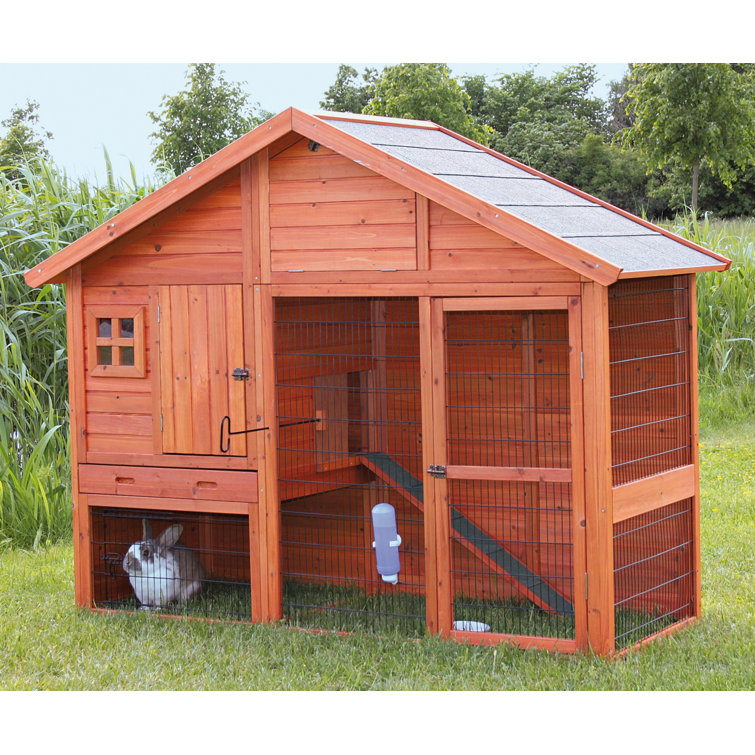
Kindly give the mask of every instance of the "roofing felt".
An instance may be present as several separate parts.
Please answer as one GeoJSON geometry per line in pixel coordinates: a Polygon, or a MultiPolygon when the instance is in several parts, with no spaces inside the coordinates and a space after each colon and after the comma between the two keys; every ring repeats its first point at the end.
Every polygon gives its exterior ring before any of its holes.
{"type": "Polygon", "coordinates": [[[625,273],[659,270],[675,270],[687,268],[720,267],[720,259],[692,248],[680,240],[675,240],[649,224],[641,222],[547,179],[452,135],[436,129],[328,118],[324,113],[321,118],[329,124],[490,204],[623,269],[625,273]]]}

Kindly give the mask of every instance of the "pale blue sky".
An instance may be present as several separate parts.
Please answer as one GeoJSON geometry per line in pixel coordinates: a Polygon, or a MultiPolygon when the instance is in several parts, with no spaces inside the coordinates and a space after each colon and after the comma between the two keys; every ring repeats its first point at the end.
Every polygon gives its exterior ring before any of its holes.
{"type": "MultiPolygon", "coordinates": [[[[8,116],[12,107],[29,99],[39,102],[40,125],[53,133],[49,148],[54,160],[72,176],[83,175],[102,178],[104,174],[103,146],[107,148],[117,174],[123,175],[129,171],[129,161],[133,163],[139,178],[151,172],[149,157],[152,147],[149,136],[155,127],[146,113],[159,109],[163,93],[174,94],[185,86],[186,64],[106,63],[68,63],[20,64],[0,63],[0,120],[8,116]]],[[[305,110],[320,110],[319,103],[326,89],[334,82],[338,63],[316,63],[228,64],[218,63],[230,81],[246,82],[246,91],[264,109],[276,113],[292,105],[305,110]]],[[[488,64],[450,64],[455,76],[482,73],[490,79],[497,74],[525,70],[529,64],[488,64]]],[[[627,67],[626,63],[598,65],[601,82],[595,94],[606,95],[610,81],[620,79],[627,67]]],[[[538,74],[549,76],[564,64],[532,64],[538,74]]],[[[350,63],[361,72],[365,65],[381,68],[383,64],[350,63]]]]}
{"type": "Polygon", "coordinates": [[[292,105],[305,110],[319,109],[319,101],[335,77],[339,62],[378,60],[373,66],[402,61],[446,61],[456,76],[471,73],[495,74],[525,69],[533,61],[542,75],[550,75],[565,64],[552,61],[598,63],[601,80],[598,95],[605,96],[609,82],[621,78],[628,61],[752,60],[753,49],[748,6],[739,0],[717,0],[714,14],[705,0],[634,0],[631,6],[612,6],[603,0],[540,0],[536,3],[514,3],[503,0],[477,0],[467,6],[431,0],[381,0],[378,4],[350,0],[280,0],[274,3],[194,0],[132,0],[126,5],[100,0],[37,0],[33,3],[5,3],[0,18],[0,121],[29,98],[40,103],[41,124],[55,135],[49,147],[55,161],[73,175],[104,176],[103,145],[107,148],[118,174],[126,173],[131,160],[139,178],[151,172],[149,134],[154,128],[146,112],[159,109],[162,95],[182,90],[186,67],[190,61],[215,61],[224,68],[230,81],[244,81],[252,99],[273,113],[292,105]]]}

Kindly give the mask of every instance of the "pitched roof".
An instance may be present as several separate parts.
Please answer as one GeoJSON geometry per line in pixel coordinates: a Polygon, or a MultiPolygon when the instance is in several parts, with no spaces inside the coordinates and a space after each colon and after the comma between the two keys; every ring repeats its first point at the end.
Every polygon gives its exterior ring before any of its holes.
{"type": "Polygon", "coordinates": [[[311,115],[290,107],[28,271],[24,277],[31,287],[60,279],[63,272],[115,241],[121,239],[191,195],[292,130],[314,140],[397,182],[602,284],[612,283],[620,276],[727,269],[731,261],[704,248],[430,122],[332,113],[311,115]]]}

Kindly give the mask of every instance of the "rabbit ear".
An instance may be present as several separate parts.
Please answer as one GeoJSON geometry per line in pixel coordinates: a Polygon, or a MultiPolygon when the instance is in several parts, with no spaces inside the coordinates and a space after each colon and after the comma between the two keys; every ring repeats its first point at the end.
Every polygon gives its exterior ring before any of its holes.
{"type": "Polygon", "coordinates": [[[173,546],[179,539],[183,529],[182,524],[173,524],[161,533],[156,542],[162,546],[173,546]]]}
{"type": "Polygon", "coordinates": [[[143,528],[143,540],[147,540],[152,539],[153,535],[152,527],[147,519],[143,518],[142,522],[143,528]]]}

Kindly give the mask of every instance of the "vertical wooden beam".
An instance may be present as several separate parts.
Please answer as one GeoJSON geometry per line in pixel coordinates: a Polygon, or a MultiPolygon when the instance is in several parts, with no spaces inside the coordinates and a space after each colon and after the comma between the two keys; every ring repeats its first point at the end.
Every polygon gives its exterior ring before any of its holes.
{"type": "Polygon", "coordinates": [[[256,434],[263,436],[259,448],[259,498],[261,539],[265,543],[261,546],[263,573],[262,583],[267,591],[267,620],[275,621],[282,618],[282,588],[280,570],[280,511],[278,469],[278,415],[275,380],[276,376],[274,342],[274,303],[270,285],[255,286],[255,364],[257,383],[257,404],[262,427],[269,428],[256,434]]]}
{"type": "MultiPolygon", "coordinates": [[[[242,298],[244,339],[244,367],[249,371],[250,379],[245,381],[246,429],[260,426],[256,402],[256,388],[254,311],[254,287],[259,284],[259,209],[254,201],[255,168],[253,159],[242,162],[240,169],[240,181],[242,224],[242,298]]],[[[247,434],[247,461],[250,469],[258,469],[258,433],[247,434]]]]}
{"type": "MultiPolygon", "coordinates": [[[[523,419],[523,434],[527,443],[525,447],[525,466],[539,467],[538,435],[537,398],[536,371],[537,361],[535,342],[535,332],[534,313],[530,311],[521,312],[522,343],[522,372],[524,377],[523,386],[522,403],[525,408],[523,419]]],[[[526,558],[531,570],[537,574],[541,574],[539,495],[539,482],[522,484],[525,497],[525,537],[527,552],[526,558]]]]}
{"type": "Polygon", "coordinates": [[[431,299],[427,297],[419,297],[420,390],[421,396],[422,457],[424,503],[425,574],[426,619],[428,631],[432,634],[438,633],[437,552],[436,520],[437,514],[437,504],[435,498],[435,480],[426,471],[434,461],[434,442],[437,428],[434,423],[431,319],[431,299]]]}
{"type": "Polygon", "coordinates": [[[368,385],[368,416],[369,438],[368,442],[370,451],[375,452],[379,451],[389,453],[388,440],[388,420],[387,383],[388,379],[387,362],[387,306],[385,300],[372,300],[370,304],[370,330],[372,361],[372,368],[367,375],[368,385]]]}
{"type": "Polygon", "coordinates": [[[694,579],[693,586],[694,616],[701,617],[701,544],[700,511],[701,502],[700,487],[699,428],[699,394],[698,371],[698,330],[697,307],[696,274],[687,275],[689,299],[689,364],[692,461],[694,468],[694,489],[692,517],[693,553],[693,565],[694,579]]]}
{"type": "Polygon", "coordinates": [[[84,338],[83,325],[84,321],[83,296],[80,265],[76,265],[67,272],[66,301],[67,347],[68,356],[70,424],[69,428],[71,467],[71,489],[73,509],[74,579],[75,602],[80,607],[90,606],[92,601],[91,586],[91,567],[89,529],[89,513],[85,496],[79,494],[79,463],[86,462],[86,402],[84,360],[84,338]]]}
{"type": "MultiPolygon", "coordinates": [[[[450,514],[449,509],[448,480],[431,477],[425,468],[423,479],[425,490],[430,493],[429,498],[433,501],[435,529],[435,556],[437,603],[437,632],[444,636],[449,636],[453,620],[453,590],[451,572],[450,514]]],[[[445,317],[441,299],[430,299],[431,342],[433,430],[428,442],[432,439],[432,464],[447,466],[446,390],[445,359],[445,317]]]]}
{"type": "Polygon", "coordinates": [[[256,196],[254,203],[257,210],[257,216],[256,223],[258,227],[259,258],[260,282],[266,284],[271,283],[271,254],[270,243],[269,168],[268,149],[263,149],[254,158],[254,177],[253,188],[256,196]]]}
{"type": "Polygon", "coordinates": [[[417,266],[418,270],[430,270],[430,250],[429,246],[430,222],[429,202],[428,198],[420,194],[415,194],[416,238],[417,266]]]}
{"type": "Polygon", "coordinates": [[[582,288],[582,325],[584,378],[583,383],[585,458],[586,584],[589,646],[600,655],[612,654],[615,648],[612,495],[610,422],[610,387],[608,313],[608,292],[606,287],[594,282],[585,282],[582,288]]]}
{"type": "Polygon", "coordinates": [[[575,640],[579,650],[586,651],[588,647],[587,624],[587,604],[582,583],[583,576],[587,573],[585,548],[586,544],[585,479],[584,474],[585,460],[584,412],[583,389],[581,376],[583,347],[582,336],[581,301],[577,296],[568,298],[569,349],[570,440],[572,476],[571,491],[572,519],[572,541],[574,589],[572,598],[575,614],[575,640]]]}

